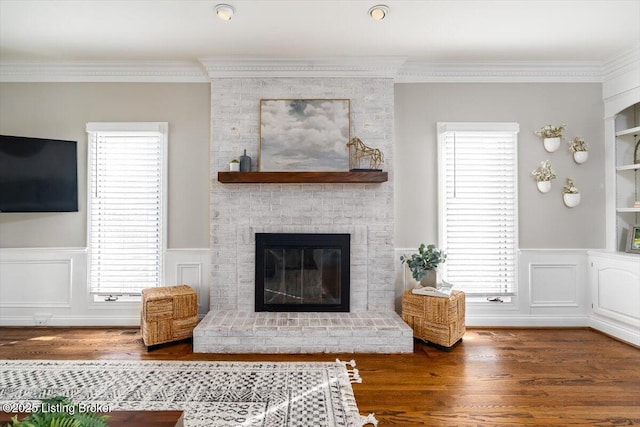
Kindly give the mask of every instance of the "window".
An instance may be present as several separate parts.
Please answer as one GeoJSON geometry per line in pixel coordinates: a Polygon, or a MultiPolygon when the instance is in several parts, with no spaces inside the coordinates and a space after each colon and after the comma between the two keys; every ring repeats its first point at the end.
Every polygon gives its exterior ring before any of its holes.
{"type": "Polygon", "coordinates": [[[88,210],[89,274],[90,292],[106,300],[126,300],[126,296],[139,295],[143,288],[159,286],[162,279],[165,242],[164,231],[166,204],[166,151],[168,127],[166,123],[87,123],[87,130],[89,137],[88,162],[88,210]]]}
{"type": "Polygon", "coordinates": [[[471,296],[503,296],[514,295],[516,280],[516,258],[518,229],[517,194],[517,135],[519,128],[518,123],[438,123],[439,175],[439,244],[447,253],[448,257],[442,268],[443,278],[471,296]]]}

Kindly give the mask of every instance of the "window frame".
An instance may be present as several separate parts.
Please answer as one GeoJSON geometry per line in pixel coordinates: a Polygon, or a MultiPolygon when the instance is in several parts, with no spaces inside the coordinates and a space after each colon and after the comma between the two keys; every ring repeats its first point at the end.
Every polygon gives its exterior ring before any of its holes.
{"type": "Polygon", "coordinates": [[[169,131],[167,122],[90,122],[86,124],[87,140],[87,210],[86,214],[87,222],[87,285],[86,289],[89,301],[98,305],[109,303],[129,304],[133,303],[138,304],[141,299],[140,293],[118,293],[96,292],[92,291],[91,276],[92,256],[91,249],[92,235],[91,231],[92,197],[93,146],[92,141],[99,134],[126,135],[133,135],[151,134],[159,136],[160,140],[161,159],[160,210],[160,241],[161,241],[159,258],[160,262],[158,287],[164,284],[168,233],[167,235],[168,201],[168,137],[169,131]],[[120,296],[114,300],[104,298],[109,295],[120,296]]]}
{"type": "MultiPolygon", "coordinates": [[[[440,248],[447,252],[445,210],[446,202],[445,175],[446,171],[445,154],[445,134],[451,132],[502,132],[512,134],[513,142],[513,157],[514,202],[513,207],[514,211],[513,222],[514,220],[513,279],[512,293],[507,294],[497,294],[493,296],[501,297],[503,301],[493,301],[512,303],[516,302],[519,292],[519,229],[519,195],[518,188],[519,182],[518,159],[518,142],[519,124],[514,122],[437,122],[438,192],[438,236],[440,248]]],[[[488,301],[490,297],[471,294],[469,298],[475,302],[488,301]]],[[[442,276],[446,279],[447,273],[447,262],[441,265],[442,276]]]]}

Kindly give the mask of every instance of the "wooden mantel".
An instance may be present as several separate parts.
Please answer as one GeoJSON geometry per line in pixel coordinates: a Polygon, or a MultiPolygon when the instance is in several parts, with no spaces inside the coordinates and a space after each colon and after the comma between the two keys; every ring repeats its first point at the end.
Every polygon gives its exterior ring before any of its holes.
{"type": "Polygon", "coordinates": [[[224,184],[235,183],[235,184],[250,183],[380,183],[388,181],[388,172],[378,171],[380,172],[218,172],[218,181],[224,184]]]}

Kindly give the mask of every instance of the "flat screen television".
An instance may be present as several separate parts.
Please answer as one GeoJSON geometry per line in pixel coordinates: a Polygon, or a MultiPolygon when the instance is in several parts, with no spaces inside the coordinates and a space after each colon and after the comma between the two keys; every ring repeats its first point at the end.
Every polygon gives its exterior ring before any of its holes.
{"type": "Polygon", "coordinates": [[[0,212],[78,212],[77,157],[77,141],[71,141],[0,135],[0,212]]]}

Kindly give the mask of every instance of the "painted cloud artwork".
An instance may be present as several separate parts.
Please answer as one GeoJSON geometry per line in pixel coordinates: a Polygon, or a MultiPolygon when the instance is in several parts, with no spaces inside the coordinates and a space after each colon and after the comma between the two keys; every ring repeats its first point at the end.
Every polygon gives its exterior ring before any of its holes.
{"type": "Polygon", "coordinates": [[[350,109],[349,100],[261,100],[260,159],[260,171],[349,171],[348,149],[346,145],[350,138],[349,119],[350,109]]]}

